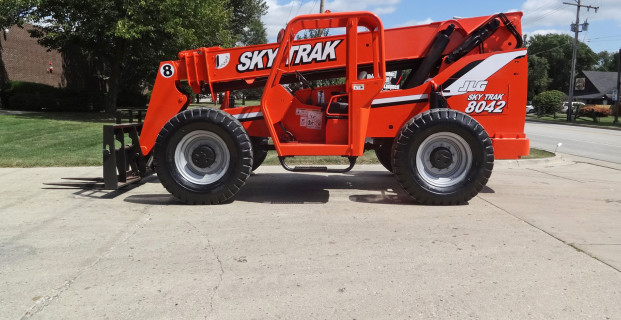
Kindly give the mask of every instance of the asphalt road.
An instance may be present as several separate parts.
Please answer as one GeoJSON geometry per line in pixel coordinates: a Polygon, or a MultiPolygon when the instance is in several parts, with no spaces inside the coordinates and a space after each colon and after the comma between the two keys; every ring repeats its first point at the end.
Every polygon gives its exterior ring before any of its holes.
{"type": "Polygon", "coordinates": [[[531,143],[531,147],[544,150],[555,151],[559,142],[563,144],[556,150],[563,153],[570,154],[593,159],[617,163],[621,163],[621,131],[598,128],[583,127],[533,122],[526,122],[525,132],[531,143]]]}

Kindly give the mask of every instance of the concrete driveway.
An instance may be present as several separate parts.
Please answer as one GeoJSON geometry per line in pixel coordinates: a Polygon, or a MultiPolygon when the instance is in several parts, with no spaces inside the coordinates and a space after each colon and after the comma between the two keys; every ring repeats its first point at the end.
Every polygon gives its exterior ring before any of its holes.
{"type": "Polygon", "coordinates": [[[67,176],[100,176],[100,168],[0,169],[0,319],[76,319],[431,319],[621,319],[621,166],[607,163],[592,164],[565,157],[547,161],[498,161],[488,187],[467,205],[446,207],[419,206],[406,200],[393,177],[380,166],[359,166],[346,175],[288,173],[278,167],[260,167],[232,203],[216,206],[186,206],[175,201],[153,176],[140,186],[124,192],[47,188],[41,184],[67,176]]]}

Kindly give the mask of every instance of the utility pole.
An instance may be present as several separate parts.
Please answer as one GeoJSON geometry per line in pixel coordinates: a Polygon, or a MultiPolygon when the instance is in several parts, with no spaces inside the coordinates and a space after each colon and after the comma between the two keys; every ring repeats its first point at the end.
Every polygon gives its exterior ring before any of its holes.
{"type": "Polygon", "coordinates": [[[617,85],[616,87],[617,89],[616,103],[615,114],[613,123],[616,124],[620,123],[619,122],[619,114],[621,107],[621,102],[619,98],[620,97],[621,83],[621,49],[619,49],[619,53],[617,61],[618,70],[617,85]]]}
{"type": "MultiPolygon", "coordinates": [[[[320,0],[320,5],[319,12],[320,14],[324,13],[324,0],[320,0]]],[[[318,34],[316,36],[320,37],[325,36],[324,33],[324,29],[318,29],[318,34]]]]}
{"type": "MultiPolygon", "coordinates": [[[[572,114],[575,83],[575,69],[577,57],[578,37],[580,30],[580,11],[581,7],[586,7],[588,10],[595,9],[596,14],[599,7],[595,7],[587,5],[582,5],[581,0],[577,0],[577,3],[573,3],[563,2],[563,4],[575,6],[577,7],[576,19],[575,23],[571,25],[572,30],[575,33],[573,50],[571,66],[571,73],[569,87],[568,109],[567,116],[567,121],[573,121],[572,114]]],[[[587,30],[588,26],[588,23],[582,24],[583,30],[587,30]]]]}

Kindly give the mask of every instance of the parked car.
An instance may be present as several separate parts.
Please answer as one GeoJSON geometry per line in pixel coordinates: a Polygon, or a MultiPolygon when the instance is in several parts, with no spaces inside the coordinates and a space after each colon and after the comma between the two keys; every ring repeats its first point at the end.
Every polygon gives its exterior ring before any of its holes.
{"type": "MultiPolygon", "coordinates": [[[[572,107],[572,113],[577,111],[577,107],[582,108],[585,104],[581,102],[573,102],[572,107]]],[[[567,113],[569,102],[564,102],[562,107],[561,110],[562,113],[567,113]]]]}
{"type": "Polygon", "coordinates": [[[534,106],[530,105],[526,105],[526,114],[528,114],[535,113],[535,109],[534,106]]]}

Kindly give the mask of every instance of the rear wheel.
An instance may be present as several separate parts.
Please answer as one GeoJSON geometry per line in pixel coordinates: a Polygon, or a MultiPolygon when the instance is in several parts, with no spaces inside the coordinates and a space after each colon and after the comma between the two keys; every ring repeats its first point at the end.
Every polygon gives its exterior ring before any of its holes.
{"type": "Polygon", "coordinates": [[[392,172],[392,146],[394,139],[390,138],[374,138],[379,140],[376,144],[374,150],[377,157],[379,161],[388,171],[392,172]]]}
{"type": "Polygon", "coordinates": [[[393,146],[394,166],[394,172],[402,187],[417,201],[424,204],[436,204],[443,205],[463,203],[477,195],[487,182],[491,174],[494,158],[491,140],[481,125],[473,118],[463,113],[452,110],[443,109],[425,112],[415,117],[405,124],[397,136],[397,143],[393,146]]]}
{"type": "Polygon", "coordinates": [[[253,151],[253,164],[252,171],[256,170],[264,161],[266,159],[268,152],[268,145],[269,141],[268,138],[262,137],[250,137],[252,143],[253,151]]]}
{"type": "Polygon", "coordinates": [[[154,149],[154,157],[157,174],[164,187],[173,195],[183,201],[190,204],[214,204],[221,203],[233,197],[244,184],[251,171],[253,157],[250,139],[242,125],[234,118],[227,113],[216,109],[206,108],[185,110],[168,121],[159,134],[154,149]]]}

